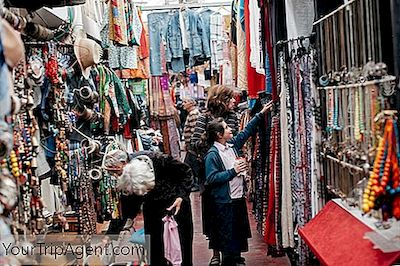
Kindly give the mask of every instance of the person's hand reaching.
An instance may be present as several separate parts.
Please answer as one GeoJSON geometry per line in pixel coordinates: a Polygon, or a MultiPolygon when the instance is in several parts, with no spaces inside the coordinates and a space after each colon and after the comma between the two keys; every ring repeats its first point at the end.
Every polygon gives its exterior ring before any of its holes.
{"type": "Polygon", "coordinates": [[[273,101],[268,102],[267,104],[265,104],[263,108],[260,112],[264,114],[266,112],[271,110],[273,106],[273,101]]]}
{"type": "Polygon", "coordinates": [[[181,204],[183,200],[181,197],[178,197],[174,202],[169,208],[166,209],[169,211],[170,211],[174,208],[175,208],[175,212],[174,215],[177,215],[181,207],[181,204]]]}

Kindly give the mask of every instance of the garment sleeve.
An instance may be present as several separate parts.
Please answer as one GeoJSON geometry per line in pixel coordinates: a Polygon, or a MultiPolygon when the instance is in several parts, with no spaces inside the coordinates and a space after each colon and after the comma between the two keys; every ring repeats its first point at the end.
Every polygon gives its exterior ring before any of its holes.
{"type": "Polygon", "coordinates": [[[184,126],[184,131],[185,143],[187,147],[190,145],[191,135],[192,137],[195,127],[198,117],[197,113],[189,113],[184,126]]]}
{"type": "Polygon", "coordinates": [[[239,151],[244,145],[249,138],[256,133],[259,124],[265,116],[261,113],[257,113],[254,118],[252,118],[243,131],[242,131],[235,137],[234,137],[230,143],[234,144],[235,148],[239,151]]]}
{"type": "Polygon", "coordinates": [[[208,37],[206,33],[206,26],[201,16],[199,16],[198,21],[198,26],[197,24],[199,34],[201,35],[202,44],[203,48],[203,52],[206,58],[210,58],[211,56],[210,45],[208,37]]]}
{"type": "Polygon", "coordinates": [[[167,62],[171,62],[172,60],[172,52],[170,43],[171,37],[171,21],[174,19],[171,17],[168,22],[167,30],[166,34],[166,38],[165,39],[162,35],[160,40],[165,41],[166,45],[166,60],[167,62]]]}
{"type": "Polygon", "coordinates": [[[233,135],[236,136],[239,131],[239,128],[240,120],[235,112],[230,112],[224,119],[227,124],[232,130],[233,135]]]}
{"type": "Polygon", "coordinates": [[[222,171],[218,168],[218,164],[216,155],[214,153],[210,153],[206,155],[205,162],[206,168],[205,166],[206,174],[206,180],[205,185],[220,184],[227,182],[233,179],[237,174],[235,170],[233,168],[228,170],[222,171]]]}

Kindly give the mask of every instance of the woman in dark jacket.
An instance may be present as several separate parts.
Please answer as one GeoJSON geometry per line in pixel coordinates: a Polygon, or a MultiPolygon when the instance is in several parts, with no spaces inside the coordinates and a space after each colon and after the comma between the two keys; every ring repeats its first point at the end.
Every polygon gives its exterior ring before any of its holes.
{"type": "Polygon", "coordinates": [[[250,136],[256,133],[259,124],[262,120],[266,111],[272,106],[268,104],[249,123],[244,130],[234,137],[230,128],[224,120],[220,118],[212,120],[207,127],[208,142],[212,145],[205,158],[205,164],[206,178],[205,185],[208,186],[213,203],[214,212],[219,214],[214,216],[214,220],[212,224],[210,239],[210,243],[218,250],[222,252],[222,266],[230,266],[245,265],[244,260],[239,254],[248,251],[248,244],[247,239],[251,237],[251,233],[249,223],[245,198],[245,184],[242,173],[247,169],[247,163],[238,157],[241,149],[250,136]]]}
{"type": "MultiPolygon", "coordinates": [[[[235,136],[239,128],[239,119],[237,115],[234,111],[235,104],[234,91],[229,87],[221,85],[215,85],[208,90],[207,107],[205,112],[199,115],[188,149],[188,154],[187,158],[192,161],[192,164],[197,161],[198,165],[198,177],[202,200],[202,212],[203,234],[210,238],[211,224],[213,220],[212,199],[206,186],[204,186],[205,179],[204,162],[204,156],[210,147],[207,142],[206,135],[206,130],[207,124],[216,118],[222,117],[230,127],[235,136]]],[[[220,263],[220,255],[218,250],[213,245],[210,241],[209,248],[213,250],[213,255],[210,262],[210,266],[219,265],[220,263]]]]}
{"type": "MultiPolygon", "coordinates": [[[[129,161],[139,156],[144,155],[151,159],[154,168],[155,186],[142,197],[143,203],[144,226],[146,235],[150,235],[151,261],[151,265],[158,266],[164,266],[169,265],[164,257],[163,232],[163,225],[162,218],[167,214],[168,210],[173,211],[175,219],[178,224],[182,253],[182,266],[188,265],[189,266],[193,265],[192,260],[193,224],[190,198],[189,197],[193,180],[192,176],[192,172],[189,166],[167,155],[158,152],[143,151],[129,155],[129,161]]],[[[129,197],[125,197],[122,201],[123,210],[128,217],[133,218],[136,214],[138,208],[137,204],[142,203],[137,201],[129,202],[129,197]]],[[[106,158],[107,168],[117,171],[121,174],[121,166],[123,167],[129,162],[122,160],[122,164],[114,163],[106,158]]],[[[122,157],[114,154],[111,157],[118,158],[122,157]]]]}

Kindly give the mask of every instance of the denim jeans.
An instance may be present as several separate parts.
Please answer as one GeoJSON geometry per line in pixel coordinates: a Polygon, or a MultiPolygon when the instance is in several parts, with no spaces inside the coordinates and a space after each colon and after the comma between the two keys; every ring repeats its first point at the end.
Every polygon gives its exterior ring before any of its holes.
{"type": "Polygon", "coordinates": [[[150,40],[150,69],[151,75],[156,76],[161,76],[162,74],[161,62],[160,47],[161,42],[165,41],[167,36],[168,22],[170,17],[169,13],[165,12],[166,13],[153,13],[148,15],[149,38],[150,40]]]}

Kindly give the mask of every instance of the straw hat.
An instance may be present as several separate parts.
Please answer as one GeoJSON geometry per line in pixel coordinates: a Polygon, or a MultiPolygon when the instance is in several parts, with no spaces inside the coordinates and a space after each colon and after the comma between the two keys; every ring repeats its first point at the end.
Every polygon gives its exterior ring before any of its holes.
{"type": "Polygon", "coordinates": [[[76,40],[74,46],[74,52],[76,56],[82,72],[82,74],[86,79],[88,78],[90,74],[90,70],[91,66],[92,66],[99,63],[102,55],[102,51],[101,46],[94,41],[90,39],[86,38],[83,38],[76,40]]]}

